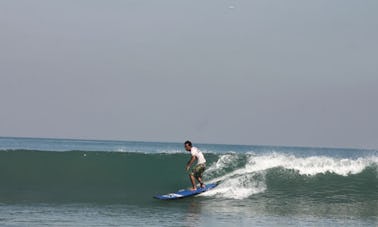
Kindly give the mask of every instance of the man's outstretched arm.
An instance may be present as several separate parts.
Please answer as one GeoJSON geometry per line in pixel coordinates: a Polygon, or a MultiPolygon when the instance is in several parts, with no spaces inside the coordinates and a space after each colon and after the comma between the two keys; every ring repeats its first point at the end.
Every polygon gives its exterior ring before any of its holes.
{"type": "Polygon", "coordinates": [[[190,160],[188,162],[186,166],[186,171],[188,171],[190,167],[193,163],[194,162],[196,157],[194,156],[192,156],[190,160]]]}

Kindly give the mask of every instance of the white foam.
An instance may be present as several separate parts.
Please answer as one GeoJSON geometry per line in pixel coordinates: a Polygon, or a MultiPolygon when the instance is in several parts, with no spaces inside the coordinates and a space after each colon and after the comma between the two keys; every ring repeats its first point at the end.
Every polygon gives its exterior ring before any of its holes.
{"type": "Polygon", "coordinates": [[[276,167],[281,167],[287,169],[292,169],[298,171],[302,175],[314,175],[322,173],[334,173],[339,175],[346,176],[350,174],[355,174],[359,173],[368,166],[374,163],[378,163],[377,161],[377,157],[369,157],[354,159],[342,159],[334,158],[323,156],[315,156],[303,158],[296,157],[292,155],[289,155],[273,153],[268,155],[258,156],[251,156],[246,166],[247,171],[253,171],[264,170],[276,167]]]}
{"type": "Polygon", "coordinates": [[[171,150],[157,150],[157,153],[166,154],[175,154],[184,153],[184,151],[182,150],[177,149],[173,149],[171,150]]]}
{"type": "MultiPolygon", "coordinates": [[[[266,190],[266,186],[264,181],[254,181],[255,173],[245,171],[245,167],[234,171],[230,173],[217,178],[214,178],[211,182],[223,181],[216,188],[200,195],[202,196],[212,196],[224,198],[237,199],[243,199],[257,193],[260,193],[266,190]]],[[[227,154],[220,156],[217,162],[210,166],[207,171],[208,175],[211,175],[215,173],[220,173],[224,168],[235,167],[238,165],[239,160],[239,156],[236,154],[227,154]]]]}
{"type": "Polygon", "coordinates": [[[209,191],[202,194],[202,196],[212,196],[224,198],[237,199],[243,199],[248,197],[254,194],[260,193],[266,190],[266,186],[264,181],[253,181],[254,175],[255,174],[244,175],[231,178],[227,179],[215,188],[209,191]]]}
{"type": "MultiPolygon", "coordinates": [[[[340,158],[335,158],[323,156],[297,157],[293,155],[273,153],[256,156],[252,154],[248,155],[246,163],[243,167],[221,176],[213,179],[209,182],[222,182],[216,188],[202,194],[204,196],[212,196],[236,199],[244,199],[254,194],[266,191],[265,176],[266,170],[278,167],[294,170],[303,175],[312,176],[317,174],[332,173],[339,175],[346,176],[352,174],[357,174],[364,170],[367,166],[374,164],[378,164],[378,157],[366,157],[354,159],[340,158]]],[[[237,155],[221,155],[217,162],[213,163],[208,169],[209,176],[214,175],[214,173],[221,173],[224,168],[230,167],[231,164],[234,167],[239,160],[237,155]]]]}
{"type": "Polygon", "coordinates": [[[210,176],[210,177],[214,174],[219,174],[224,168],[232,166],[231,167],[237,166],[238,158],[237,154],[224,154],[226,155],[221,155],[219,159],[209,167],[208,167],[206,171],[208,176],[210,176]]]}
{"type": "Polygon", "coordinates": [[[122,153],[127,153],[128,151],[124,148],[118,148],[114,151],[122,153]]]}

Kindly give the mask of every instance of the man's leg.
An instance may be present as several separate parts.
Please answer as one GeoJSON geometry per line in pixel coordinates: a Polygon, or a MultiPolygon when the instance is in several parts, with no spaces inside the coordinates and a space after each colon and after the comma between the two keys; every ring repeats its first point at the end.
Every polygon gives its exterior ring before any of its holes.
{"type": "Polygon", "coordinates": [[[197,180],[200,184],[200,187],[204,188],[205,186],[203,182],[201,177],[198,177],[197,180]]]}
{"type": "Polygon", "coordinates": [[[195,183],[195,177],[191,174],[189,174],[190,179],[192,184],[192,189],[190,190],[196,190],[197,189],[195,183]]]}
{"type": "Polygon", "coordinates": [[[196,176],[197,180],[200,184],[201,189],[202,188],[205,188],[205,186],[202,180],[202,175],[205,170],[205,166],[203,165],[201,165],[197,170],[197,174],[196,176]]]}

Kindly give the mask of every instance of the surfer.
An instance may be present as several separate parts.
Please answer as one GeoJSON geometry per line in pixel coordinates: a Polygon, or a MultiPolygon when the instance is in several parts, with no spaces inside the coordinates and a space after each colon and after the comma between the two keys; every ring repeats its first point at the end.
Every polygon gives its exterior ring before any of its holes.
{"type": "Polygon", "coordinates": [[[191,158],[188,162],[186,166],[186,170],[187,172],[197,158],[197,163],[195,167],[194,167],[189,175],[192,185],[191,191],[192,190],[197,190],[197,188],[195,182],[195,178],[200,184],[201,189],[206,187],[202,180],[202,175],[205,170],[206,166],[206,159],[205,159],[203,154],[197,147],[193,147],[191,142],[189,141],[184,142],[185,150],[191,153],[191,158]]]}

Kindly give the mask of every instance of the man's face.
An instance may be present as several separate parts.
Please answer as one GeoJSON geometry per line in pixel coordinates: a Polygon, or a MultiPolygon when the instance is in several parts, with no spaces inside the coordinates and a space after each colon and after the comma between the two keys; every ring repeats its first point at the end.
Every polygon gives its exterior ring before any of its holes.
{"type": "Polygon", "coordinates": [[[191,146],[190,146],[187,144],[184,145],[186,151],[191,151],[191,146]]]}

